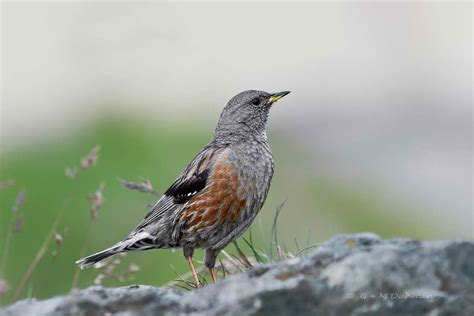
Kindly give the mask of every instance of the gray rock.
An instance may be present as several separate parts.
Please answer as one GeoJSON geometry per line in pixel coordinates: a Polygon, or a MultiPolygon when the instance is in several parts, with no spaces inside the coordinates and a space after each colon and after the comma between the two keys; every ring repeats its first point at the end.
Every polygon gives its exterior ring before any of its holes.
{"type": "Polygon", "coordinates": [[[423,242],[407,239],[383,240],[374,234],[364,233],[353,235],[342,235],[323,243],[307,255],[269,265],[256,266],[244,273],[233,275],[213,285],[189,292],[172,289],[146,286],[133,286],[118,288],[93,287],[43,301],[31,300],[21,301],[0,310],[0,315],[186,315],[380,315],[428,315],[432,316],[453,315],[474,315],[474,241],[441,241],[423,242]]]}

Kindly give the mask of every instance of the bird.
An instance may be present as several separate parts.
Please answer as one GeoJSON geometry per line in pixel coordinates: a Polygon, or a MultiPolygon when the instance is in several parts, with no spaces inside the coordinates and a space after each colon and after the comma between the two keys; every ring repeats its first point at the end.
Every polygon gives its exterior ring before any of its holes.
{"type": "Polygon", "coordinates": [[[154,249],[163,249],[182,248],[197,287],[201,285],[192,259],[195,248],[205,249],[204,264],[208,270],[213,282],[217,281],[215,266],[217,257],[221,250],[244,233],[249,227],[261,209],[266,199],[274,172],[274,159],[267,137],[266,131],[270,110],[276,101],[287,95],[290,91],[271,93],[255,90],[247,90],[236,95],[229,100],[222,111],[210,141],[191,161],[159,199],[152,206],[144,218],[125,239],[104,250],[76,261],[81,270],[118,253],[154,249]]]}

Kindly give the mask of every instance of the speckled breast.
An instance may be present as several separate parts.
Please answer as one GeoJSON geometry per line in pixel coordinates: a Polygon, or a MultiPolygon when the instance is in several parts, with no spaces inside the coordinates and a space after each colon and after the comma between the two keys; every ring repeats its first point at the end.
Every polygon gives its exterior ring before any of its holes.
{"type": "Polygon", "coordinates": [[[261,208],[268,192],[273,172],[273,160],[270,148],[266,142],[262,143],[255,142],[250,144],[244,143],[229,148],[223,156],[216,161],[209,176],[209,184],[206,189],[199,193],[184,209],[181,216],[181,220],[187,223],[181,235],[181,244],[186,243],[193,244],[198,247],[220,249],[224,247],[243,233],[249,226],[261,208]]]}

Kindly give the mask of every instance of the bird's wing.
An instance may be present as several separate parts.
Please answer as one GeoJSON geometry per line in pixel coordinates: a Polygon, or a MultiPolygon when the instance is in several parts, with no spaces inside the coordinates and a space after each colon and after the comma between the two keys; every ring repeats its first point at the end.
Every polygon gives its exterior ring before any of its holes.
{"type": "Polygon", "coordinates": [[[132,234],[136,233],[148,225],[160,219],[165,212],[182,208],[192,197],[201,191],[206,187],[209,174],[215,161],[221,157],[224,153],[226,149],[207,146],[200,152],[196,156],[164,194],[162,198],[156,202],[140,224],[135,228],[132,234]]]}

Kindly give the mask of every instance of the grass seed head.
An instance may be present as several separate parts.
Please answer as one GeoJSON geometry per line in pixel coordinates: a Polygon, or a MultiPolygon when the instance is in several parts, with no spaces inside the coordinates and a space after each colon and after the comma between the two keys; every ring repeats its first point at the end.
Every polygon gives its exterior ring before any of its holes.
{"type": "Polygon", "coordinates": [[[92,220],[95,220],[98,214],[98,212],[102,205],[103,201],[103,193],[105,189],[105,185],[104,182],[101,182],[96,192],[88,195],[88,199],[92,201],[93,202],[91,208],[91,216],[92,220]]]}
{"type": "Polygon", "coordinates": [[[0,190],[5,189],[13,185],[14,183],[15,182],[11,179],[8,179],[0,181],[0,190]]]}
{"type": "Polygon", "coordinates": [[[99,153],[101,148],[98,145],[93,148],[92,149],[85,157],[81,159],[80,165],[81,169],[86,170],[93,166],[95,166],[97,162],[99,153]]]}

